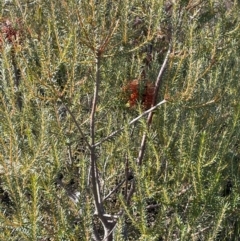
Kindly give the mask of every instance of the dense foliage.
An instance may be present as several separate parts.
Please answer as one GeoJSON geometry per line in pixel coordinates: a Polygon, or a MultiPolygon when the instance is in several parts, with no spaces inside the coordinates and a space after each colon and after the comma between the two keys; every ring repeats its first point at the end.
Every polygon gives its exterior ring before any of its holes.
{"type": "Polygon", "coordinates": [[[13,0],[0,2],[0,134],[0,240],[36,240],[40,241],[61,240],[144,240],[148,241],[195,240],[223,241],[240,240],[239,152],[240,108],[239,104],[240,26],[239,1],[221,0],[184,0],[174,1],[154,0],[110,1],[78,0],[26,1],[13,0]]]}

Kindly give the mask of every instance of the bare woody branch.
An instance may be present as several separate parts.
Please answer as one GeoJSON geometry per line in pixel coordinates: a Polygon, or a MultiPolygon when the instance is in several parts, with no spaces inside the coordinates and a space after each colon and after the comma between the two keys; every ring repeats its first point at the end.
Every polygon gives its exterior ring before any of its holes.
{"type": "MultiPolygon", "coordinates": [[[[163,100],[157,104],[141,114],[137,117],[135,118],[127,124],[127,126],[131,126],[132,125],[138,121],[143,117],[152,112],[156,109],[161,105],[168,102],[166,101],[168,100],[163,100]]],[[[113,132],[106,137],[101,140],[102,141],[97,142],[94,146],[96,147],[100,145],[104,142],[107,141],[112,138],[116,135],[123,131],[126,127],[121,127],[121,128],[113,132]]]]}
{"type": "MultiPolygon", "coordinates": [[[[171,47],[169,47],[168,51],[165,58],[162,66],[160,70],[157,78],[155,84],[155,88],[153,101],[152,105],[154,106],[157,101],[157,99],[161,83],[162,83],[162,78],[165,70],[166,70],[168,58],[171,51],[171,47]]],[[[137,164],[140,165],[142,164],[142,162],[146,147],[146,143],[147,133],[145,132],[142,137],[141,146],[139,152],[139,154],[137,160],[137,164]]],[[[153,115],[153,112],[149,112],[147,120],[147,126],[148,128],[151,124],[153,115]]]]}
{"type": "Polygon", "coordinates": [[[91,169],[92,190],[93,191],[94,201],[96,212],[99,217],[104,225],[107,225],[107,221],[104,219],[103,214],[103,208],[101,195],[100,190],[99,179],[97,165],[97,159],[95,149],[95,120],[96,108],[98,100],[98,95],[100,83],[100,58],[98,55],[96,58],[96,76],[94,94],[93,98],[92,107],[90,118],[90,129],[91,147],[90,151],[91,169]]]}

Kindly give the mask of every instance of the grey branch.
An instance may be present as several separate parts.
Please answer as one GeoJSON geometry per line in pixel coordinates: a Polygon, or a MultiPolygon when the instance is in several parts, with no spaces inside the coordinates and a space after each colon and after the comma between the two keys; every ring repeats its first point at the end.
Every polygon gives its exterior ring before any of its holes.
{"type": "MultiPolygon", "coordinates": [[[[167,100],[163,100],[157,104],[146,111],[142,113],[142,114],[135,118],[127,124],[127,126],[131,126],[132,125],[138,121],[143,117],[145,116],[156,109],[161,105],[167,102],[167,100]]],[[[121,128],[113,132],[109,135],[101,140],[102,141],[97,142],[94,146],[96,147],[100,145],[104,142],[112,138],[119,133],[124,130],[125,127],[121,127],[121,128]]]]}

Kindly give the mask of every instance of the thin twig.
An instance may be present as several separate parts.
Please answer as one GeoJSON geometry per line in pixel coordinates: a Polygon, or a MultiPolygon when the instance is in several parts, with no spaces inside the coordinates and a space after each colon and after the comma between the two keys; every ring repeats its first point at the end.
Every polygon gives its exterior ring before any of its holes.
{"type": "Polygon", "coordinates": [[[147,136],[147,132],[143,132],[145,133],[143,134],[140,148],[139,153],[137,160],[137,164],[140,165],[142,164],[143,157],[146,149],[146,142],[147,136]]]}
{"type": "Polygon", "coordinates": [[[149,210],[153,210],[160,207],[160,204],[153,204],[146,206],[146,210],[151,211],[149,210]]]}
{"type": "Polygon", "coordinates": [[[67,105],[63,103],[63,105],[69,113],[71,116],[75,124],[83,139],[87,146],[88,146],[88,147],[90,151],[92,147],[91,146],[87,140],[87,139],[84,134],[79,125],[75,117],[70,109],[69,109],[67,105]]]}
{"type": "Polygon", "coordinates": [[[112,236],[113,231],[116,229],[117,225],[117,224],[116,222],[112,229],[108,234],[103,240],[103,241],[106,240],[107,240],[108,236],[109,238],[111,234],[112,236]]]}
{"type": "MultiPolygon", "coordinates": [[[[163,100],[157,104],[146,111],[142,113],[142,114],[135,118],[126,125],[129,126],[130,126],[140,120],[140,119],[156,109],[161,105],[167,102],[167,100],[163,100]]],[[[125,129],[125,127],[121,127],[121,128],[113,132],[106,137],[104,138],[100,141],[95,144],[94,147],[96,147],[100,145],[104,142],[107,141],[112,138],[119,133],[125,129]]]]}
{"type": "Polygon", "coordinates": [[[130,204],[131,198],[134,193],[135,189],[135,183],[136,185],[134,178],[131,184],[131,187],[127,197],[126,204],[127,202],[127,206],[130,204]]]}
{"type": "Polygon", "coordinates": [[[211,226],[206,226],[208,227],[203,228],[197,232],[193,234],[191,234],[191,237],[193,237],[197,236],[207,230],[210,229],[211,226]]]}
{"type": "MultiPolygon", "coordinates": [[[[158,94],[160,87],[160,86],[162,82],[162,77],[166,68],[168,59],[171,49],[171,47],[169,47],[169,49],[167,53],[162,66],[160,70],[157,78],[155,84],[155,88],[153,101],[152,105],[156,105],[155,104],[157,100],[158,94]]],[[[147,132],[143,132],[145,133],[143,134],[140,148],[139,153],[137,160],[137,164],[140,165],[142,164],[143,157],[145,152],[146,146],[147,132]]],[[[149,114],[147,120],[147,127],[149,128],[150,124],[151,125],[153,114],[153,112],[149,112],[149,114]]]]}
{"type": "Polygon", "coordinates": [[[103,198],[103,202],[107,200],[115,191],[116,193],[116,189],[117,190],[122,186],[125,181],[126,180],[122,180],[113,190],[108,193],[110,194],[108,194],[103,198]]]}
{"type": "Polygon", "coordinates": [[[73,165],[73,161],[74,163],[72,153],[71,145],[70,143],[67,147],[68,149],[68,153],[70,164],[71,165],[73,165]]]}
{"type": "Polygon", "coordinates": [[[126,181],[125,186],[124,197],[126,201],[127,199],[127,195],[128,187],[128,183],[129,169],[129,160],[127,154],[126,154],[125,169],[125,177],[126,181]]]}

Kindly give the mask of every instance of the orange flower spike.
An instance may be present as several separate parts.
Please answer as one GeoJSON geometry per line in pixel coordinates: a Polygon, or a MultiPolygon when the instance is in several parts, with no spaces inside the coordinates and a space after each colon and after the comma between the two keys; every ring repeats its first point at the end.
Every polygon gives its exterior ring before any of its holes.
{"type": "Polygon", "coordinates": [[[14,24],[8,19],[0,19],[0,48],[2,47],[3,43],[3,41],[6,41],[11,44],[20,44],[21,40],[20,38],[23,34],[22,24],[20,19],[16,19],[14,24]]]}
{"type": "Polygon", "coordinates": [[[130,107],[132,107],[136,105],[138,100],[139,100],[139,85],[138,80],[133,80],[130,84],[129,82],[128,88],[127,92],[128,91],[130,95],[129,101],[130,107]]]}
{"type": "Polygon", "coordinates": [[[131,107],[132,107],[136,106],[138,101],[142,103],[145,110],[149,109],[151,107],[154,95],[155,88],[153,84],[151,82],[143,83],[145,82],[139,83],[139,80],[136,79],[136,80],[131,81],[128,85],[123,88],[123,91],[127,93],[128,97],[128,102],[130,106],[131,107]],[[140,85],[145,85],[143,86],[140,85]]]}
{"type": "Polygon", "coordinates": [[[146,110],[150,108],[151,108],[153,101],[155,89],[155,87],[152,83],[148,82],[146,86],[145,91],[143,98],[143,105],[145,109],[146,110]]]}

